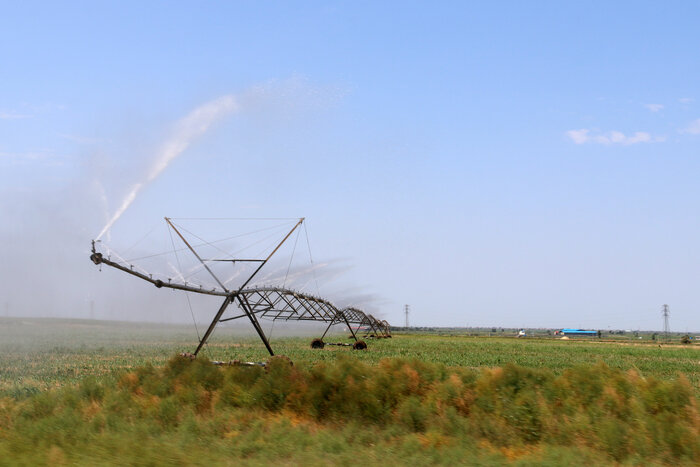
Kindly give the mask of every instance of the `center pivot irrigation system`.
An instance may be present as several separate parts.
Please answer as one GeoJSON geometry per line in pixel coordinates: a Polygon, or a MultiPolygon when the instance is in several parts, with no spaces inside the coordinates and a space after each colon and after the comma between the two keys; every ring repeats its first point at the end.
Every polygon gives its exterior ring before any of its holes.
{"type": "Polygon", "coordinates": [[[316,296],[282,287],[256,286],[248,286],[253,279],[280,248],[304,222],[304,218],[299,219],[267,256],[259,258],[236,258],[232,257],[207,259],[203,258],[173,222],[171,218],[165,217],[166,225],[175,233],[204,269],[214,280],[219,287],[208,288],[188,284],[181,275],[181,281],[154,279],[153,274],[135,269],[134,265],[122,260],[113,261],[111,256],[98,251],[98,241],[93,240],[90,258],[95,265],[106,265],[122,271],[151,283],[158,288],[167,288],[200,294],[223,297],[223,301],[219,307],[206,331],[199,340],[198,346],[192,355],[196,357],[211,335],[218,323],[244,318],[248,318],[271,356],[275,356],[269,340],[261,326],[259,319],[278,321],[320,321],[328,324],[322,336],[312,341],[311,348],[323,348],[326,344],[323,339],[334,324],[345,324],[350,331],[355,344],[327,343],[331,345],[351,345],[355,349],[366,349],[366,344],[357,336],[380,338],[391,337],[389,323],[375,318],[356,308],[350,307],[339,309],[327,300],[316,296]],[[253,270],[236,289],[229,289],[221,279],[213,271],[211,265],[220,262],[229,262],[233,265],[244,263],[253,263],[253,270]],[[237,311],[231,316],[225,314],[231,305],[236,305],[237,311]]]}

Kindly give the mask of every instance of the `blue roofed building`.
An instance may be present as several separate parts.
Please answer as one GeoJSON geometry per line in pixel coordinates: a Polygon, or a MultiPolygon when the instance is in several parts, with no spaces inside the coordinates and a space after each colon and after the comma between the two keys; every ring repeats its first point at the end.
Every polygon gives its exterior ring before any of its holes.
{"type": "Polygon", "coordinates": [[[588,337],[599,337],[599,331],[589,330],[585,330],[569,328],[565,328],[560,331],[560,334],[571,337],[579,336],[588,337]]]}

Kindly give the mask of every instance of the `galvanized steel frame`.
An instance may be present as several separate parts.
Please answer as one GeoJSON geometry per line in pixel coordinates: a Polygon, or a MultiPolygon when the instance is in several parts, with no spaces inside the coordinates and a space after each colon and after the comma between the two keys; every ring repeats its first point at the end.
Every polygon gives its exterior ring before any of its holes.
{"type": "Polygon", "coordinates": [[[133,266],[127,267],[112,260],[96,250],[95,241],[92,242],[92,252],[90,259],[97,265],[105,264],[151,283],[159,288],[163,287],[195,293],[224,297],[223,301],[209,326],[199,342],[194,354],[196,356],[205,344],[218,323],[247,317],[272,357],[274,354],[268,338],[260,325],[258,319],[290,321],[312,321],[329,323],[321,338],[325,337],[329,329],[336,324],[345,324],[349,329],[355,341],[358,341],[357,335],[359,331],[364,331],[364,337],[391,337],[389,323],[384,320],[379,320],[354,307],[338,308],[327,300],[306,293],[279,287],[255,287],[245,288],[259,271],[281,246],[302,223],[304,219],[300,219],[284,238],[249,277],[238,290],[228,290],[216,276],[179,231],[169,218],[165,218],[166,222],[172,228],[220,286],[221,290],[215,288],[210,290],[192,286],[185,283],[174,283],[170,280],[166,283],[153,277],[134,270],[133,266]],[[242,313],[229,317],[224,317],[226,311],[231,303],[236,303],[242,313]]]}

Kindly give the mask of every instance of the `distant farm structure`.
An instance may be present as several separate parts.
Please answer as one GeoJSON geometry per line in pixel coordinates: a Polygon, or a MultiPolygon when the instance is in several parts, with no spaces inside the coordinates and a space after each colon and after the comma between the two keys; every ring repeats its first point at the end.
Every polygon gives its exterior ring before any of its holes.
{"type": "Polygon", "coordinates": [[[558,335],[562,335],[568,337],[601,337],[600,331],[589,330],[585,330],[572,328],[565,328],[557,331],[558,335]]]}

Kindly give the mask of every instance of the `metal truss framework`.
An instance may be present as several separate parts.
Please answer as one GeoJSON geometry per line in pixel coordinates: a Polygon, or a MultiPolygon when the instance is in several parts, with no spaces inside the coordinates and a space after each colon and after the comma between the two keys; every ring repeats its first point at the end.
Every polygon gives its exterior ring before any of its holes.
{"type": "Polygon", "coordinates": [[[246,287],[257,273],[305,219],[301,218],[267,258],[261,259],[258,267],[238,290],[228,290],[216,276],[174,225],[168,217],[166,221],[221,287],[209,290],[183,283],[167,282],[153,278],[151,274],[145,274],[113,261],[97,251],[93,240],[91,259],[95,265],[105,264],[151,283],[159,288],[168,288],[201,294],[225,297],[207,330],[200,340],[194,353],[195,357],[207,341],[218,323],[244,318],[248,318],[270,354],[275,356],[269,341],[259,323],[259,319],[278,321],[312,321],[329,323],[320,340],[322,340],[334,324],[345,324],[350,331],[354,340],[358,342],[358,333],[365,337],[391,337],[389,323],[384,320],[379,320],[354,307],[349,307],[340,309],[325,299],[290,289],[275,287],[246,287]],[[232,316],[224,316],[230,304],[237,304],[239,313],[232,316]]]}

